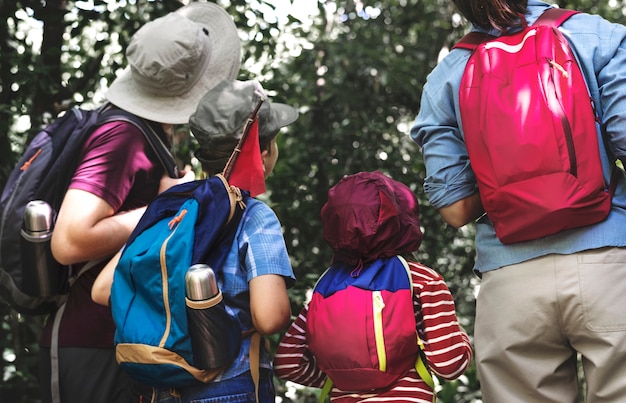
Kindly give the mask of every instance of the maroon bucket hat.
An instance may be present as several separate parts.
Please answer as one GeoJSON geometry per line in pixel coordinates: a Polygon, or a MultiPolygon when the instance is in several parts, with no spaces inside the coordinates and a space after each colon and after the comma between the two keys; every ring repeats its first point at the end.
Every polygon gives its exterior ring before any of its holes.
{"type": "Polygon", "coordinates": [[[373,172],[362,172],[345,177],[328,191],[328,199],[321,211],[324,238],[334,252],[334,260],[356,265],[360,262],[364,263],[379,258],[414,252],[418,250],[422,240],[419,218],[419,204],[413,192],[404,184],[394,180],[379,171],[373,172]]]}

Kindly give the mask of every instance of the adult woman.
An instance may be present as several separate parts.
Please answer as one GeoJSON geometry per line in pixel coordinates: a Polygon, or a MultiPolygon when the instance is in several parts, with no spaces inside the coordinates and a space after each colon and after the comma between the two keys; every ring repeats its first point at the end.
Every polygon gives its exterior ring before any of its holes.
{"type": "MultiPolygon", "coordinates": [[[[478,299],[475,332],[476,360],[485,402],[539,401],[544,402],[577,402],[577,357],[580,353],[587,384],[587,401],[618,401],[626,395],[625,368],[622,363],[626,355],[626,315],[620,307],[626,302],[624,273],[626,260],[626,196],[623,171],[619,171],[617,188],[608,218],[599,223],[558,233],[541,239],[504,245],[496,237],[493,226],[484,212],[465,144],[459,113],[459,84],[470,53],[456,48],[430,74],[422,95],[421,108],[411,132],[413,139],[422,147],[427,171],[424,188],[432,204],[452,226],[460,227],[478,218],[476,238],[477,258],[475,269],[483,279],[478,299]]],[[[595,16],[581,13],[570,17],[559,29],[565,34],[578,58],[598,113],[606,129],[606,147],[600,142],[604,178],[608,184],[615,158],[626,160],[626,100],[621,94],[626,85],[626,77],[622,72],[626,57],[626,28],[595,16]]],[[[536,0],[522,1],[504,1],[454,0],[460,11],[473,25],[473,30],[499,35],[520,29],[520,13],[530,25],[551,5],[536,0]]]]}

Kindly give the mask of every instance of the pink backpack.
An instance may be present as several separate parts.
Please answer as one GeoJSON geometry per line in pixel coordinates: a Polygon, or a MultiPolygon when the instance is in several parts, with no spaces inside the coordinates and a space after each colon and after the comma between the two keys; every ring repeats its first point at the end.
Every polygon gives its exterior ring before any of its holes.
{"type": "MultiPolygon", "coordinates": [[[[423,379],[432,385],[432,378],[420,356],[419,339],[416,330],[411,276],[407,261],[396,255],[417,251],[422,239],[417,200],[409,188],[378,172],[363,172],[345,177],[329,191],[328,200],[321,213],[325,239],[335,252],[333,264],[319,279],[314,289],[307,316],[307,341],[310,351],[315,355],[317,364],[337,387],[344,391],[364,391],[386,388],[392,385],[412,368],[416,368],[423,379]]],[[[328,381],[324,389],[328,392],[328,381]]]]}
{"type": "Polygon", "coordinates": [[[316,360],[317,365],[332,381],[336,387],[346,392],[360,392],[388,388],[408,373],[411,368],[415,368],[419,356],[418,337],[414,312],[412,283],[407,262],[399,257],[380,259],[359,268],[343,263],[335,263],[324,273],[315,286],[307,315],[307,343],[316,360]]]}
{"type": "Polygon", "coordinates": [[[495,38],[484,34],[470,33],[454,46],[473,50],[462,78],[459,95],[462,129],[472,168],[475,173],[482,203],[500,241],[506,244],[540,238],[566,230],[599,222],[605,219],[610,210],[612,193],[603,179],[594,106],[578,63],[566,39],[557,27],[577,11],[550,8],[530,27],[522,17],[523,28],[520,32],[495,38]]]}

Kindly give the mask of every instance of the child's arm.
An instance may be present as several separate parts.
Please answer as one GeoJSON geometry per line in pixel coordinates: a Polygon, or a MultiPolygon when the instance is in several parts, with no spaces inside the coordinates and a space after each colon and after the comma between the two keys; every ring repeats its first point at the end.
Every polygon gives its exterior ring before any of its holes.
{"type": "Polygon", "coordinates": [[[98,275],[92,287],[91,296],[93,301],[101,305],[108,306],[111,292],[111,288],[113,281],[115,268],[121,256],[121,250],[109,261],[98,275]]]}
{"type": "Polygon", "coordinates": [[[254,328],[263,335],[278,333],[288,325],[291,317],[291,310],[289,298],[287,291],[288,283],[293,277],[293,273],[286,248],[280,223],[274,212],[265,204],[250,198],[240,223],[241,229],[236,242],[239,248],[239,264],[245,268],[248,278],[250,305],[250,313],[254,328]]]}
{"type": "Polygon", "coordinates": [[[417,264],[410,264],[414,284],[420,301],[422,322],[421,327],[423,338],[425,353],[429,368],[436,374],[444,379],[456,379],[467,369],[471,362],[472,356],[472,350],[469,338],[460,326],[456,316],[453,298],[443,278],[433,270],[417,264]]]}
{"type": "Polygon", "coordinates": [[[270,335],[278,332],[283,329],[289,322],[291,314],[290,304],[285,281],[282,276],[271,274],[266,274],[254,278],[249,282],[250,290],[250,300],[251,314],[254,328],[263,335],[270,335]]]}
{"type": "Polygon", "coordinates": [[[308,306],[305,306],[283,337],[277,349],[274,361],[274,370],[277,377],[303,385],[320,388],[323,386],[326,376],[317,366],[315,358],[308,349],[308,345],[306,339],[306,327],[308,306]]]}

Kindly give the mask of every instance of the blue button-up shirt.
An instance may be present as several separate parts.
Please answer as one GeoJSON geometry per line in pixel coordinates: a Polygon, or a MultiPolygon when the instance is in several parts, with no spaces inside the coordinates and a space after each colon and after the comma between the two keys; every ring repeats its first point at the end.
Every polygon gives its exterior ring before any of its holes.
{"type": "MultiPolygon", "coordinates": [[[[453,49],[429,75],[423,91],[420,110],[411,131],[411,136],[422,149],[427,172],[424,189],[432,206],[438,208],[448,206],[475,193],[477,186],[464,142],[460,121],[459,100],[459,86],[470,52],[462,49],[453,49]]],[[[598,16],[586,14],[578,14],[569,18],[560,28],[570,42],[579,60],[599,115],[606,128],[606,141],[616,157],[626,159],[626,27],[611,23],[598,16]]],[[[626,246],[626,178],[620,169],[619,180],[609,217],[600,223],[563,232],[536,240],[507,245],[500,243],[488,218],[484,216],[476,222],[476,257],[475,270],[482,272],[521,262],[547,254],[569,254],[584,250],[612,246],[626,246]]],[[[549,5],[537,0],[528,0],[527,23],[532,24],[549,5]]],[[[613,165],[605,149],[601,147],[605,182],[609,182],[613,165]]]]}
{"type": "MultiPolygon", "coordinates": [[[[238,319],[243,329],[247,330],[252,328],[252,321],[249,296],[249,281],[258,276],[272,274],[284,277],[287,287],[291,287],[296,280],[291,266],[279,220],[271,208],[262,202],[255,199],[248,199],[247,205],[236,233],[234,241],[222,269],[223,277],[218,278],[218,284],[224,295],[228,311],[238,319]]],[[[227,379],[237,376],[250,369],[250,337],[246,337],[243,341],[238,356],[230,367],[219,376],[216,381],[227,379]]],[[[262,348],[260,363],[263,368],[271,368],[271,361],[267,351],[262,348]]]]}

